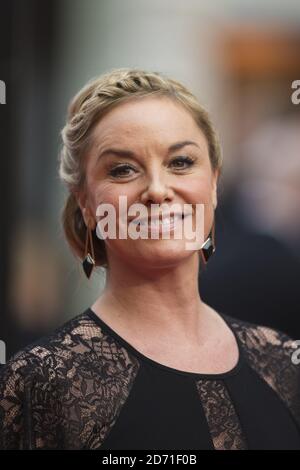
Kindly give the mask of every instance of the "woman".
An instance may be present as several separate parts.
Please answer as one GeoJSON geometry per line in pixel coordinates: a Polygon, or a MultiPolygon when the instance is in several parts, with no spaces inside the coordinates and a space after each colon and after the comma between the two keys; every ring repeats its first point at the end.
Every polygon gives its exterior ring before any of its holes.
{"type": "MultiPolygon", "coordinates": [[[[106,267],[107,279],[104,291],[92,305],[47,337],[24,349],[8,362],[1,374],[0,407],[2,448],[58,449],[300,449],[299,367],[292,362],[292,340],[283,333],[266,327],[241,321],[216,311],[202,301],[198,289],[198,273],[214,252],[214,212],[217,205],[217,185],[221,167],[221,154],[217,138],[209,118],[194,96],[181,84],[160,74],[134,69],[116,69],[88,83],[74,98],[70,106],[66,125],[62,131],[63,143],[60,165],[60,176],[70,190],[63,213],[64,230],[70,246],[83,262],[84,271],[89,278],[95,265],[106,267]],[[128,209],[138,203],[146,210],[147,233],[153,229],[156,237],[143,238],[106,236],[98,210],[104,204],[115,209],[117,215],[121,214],[120,196],[126,197],[128,209]],[[174,238],[176,221],[192,220],[192,227],[197,227],[196,208],[198,204],[203,207],[204,238],[198,249],[187,249],[185,231],[181,238],[174,238]],[[177,220],[175,212],[164,219],[166,209],[174,205],[191,210],[177,220]],[[171,237],[162,237],[167,228],[171,237]]],[[[125,226],[121,218],[116,227],[125,226]]],[[[132,223],[132,212],[126,224],[132,223]]]]}

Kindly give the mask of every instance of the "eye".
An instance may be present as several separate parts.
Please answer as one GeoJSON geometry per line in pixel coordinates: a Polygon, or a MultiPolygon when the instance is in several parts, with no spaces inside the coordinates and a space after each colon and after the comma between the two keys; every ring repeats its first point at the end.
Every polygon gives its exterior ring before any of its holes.
{"type": "Polygon", "coordinates": [[[130,170],[135,171],[130,165],[126,164],[121,164],[123,165],[118,165],[114,167],[109,170],[109,175],[113,177],[119,178],[131,176],[131,173],[129,173],[130,170]]]}
{"type": "Polygon", "coordinates": [[[194,164],[194,159],[188,156],[181,156],[173,158],[171,164],[175,163],[177,165],[174,165],[176,169],[184,169],[188,168],[194,164]]]}

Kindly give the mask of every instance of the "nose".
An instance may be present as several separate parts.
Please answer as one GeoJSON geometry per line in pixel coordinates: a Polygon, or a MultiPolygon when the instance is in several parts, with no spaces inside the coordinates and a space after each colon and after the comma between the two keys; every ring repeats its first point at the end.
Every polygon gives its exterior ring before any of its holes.
{"type": "Polygon", "coordinates": [[[162,202],[171,201],[174,195],[173,190],[169,187],[168,183],[168,179],[166,175],[164,175],[156,169],[148,178],[146,187],[141,196],[141,202],[146,205],[151,204],[161,204],[162,202]]]}

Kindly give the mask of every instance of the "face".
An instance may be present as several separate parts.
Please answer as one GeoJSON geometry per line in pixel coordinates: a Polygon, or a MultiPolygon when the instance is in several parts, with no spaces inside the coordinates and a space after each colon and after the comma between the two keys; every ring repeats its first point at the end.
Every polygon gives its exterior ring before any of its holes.
{"type": "MultiPolygon", "coordinates": [[[[194,229],[196,220],[195,204],[204,204],[204,237],[207,237],[213,222],[214,209],[217,204],[216,187],[218,174],[212,170],[209,157],[207,140],[187,110],[179,104],[166,97],[145,97],[119,105],[108,112],[94,128],[92,135],[92,146],[85,159],[86,182],[84,192],[80,193],[79,202],[86,223],[94,228],[99,219],[95,214],[99,204],[110,204],[114,206],[117,217],[119,213],[119,196],[126,196],[128,210],[132,204],[142,204],[150,217],[152,205],[168,207],[178,203],[183,210],[185,204],[189,205],[194,229]],[[115,153],[107,149],[113,149],[119,152],[115,153]]],[[[105,239],[108,261],[127,263],[156,268],[172,266],[182,262],[188,257],[199,256],[197,252],[185,249],[187,238],[176,239],[170,232],[169,239],[164,239],[161,233],[155,239],[147,238],[105,239]]],[[[140,214],[128,216],[128,223],[140,214]]]]}

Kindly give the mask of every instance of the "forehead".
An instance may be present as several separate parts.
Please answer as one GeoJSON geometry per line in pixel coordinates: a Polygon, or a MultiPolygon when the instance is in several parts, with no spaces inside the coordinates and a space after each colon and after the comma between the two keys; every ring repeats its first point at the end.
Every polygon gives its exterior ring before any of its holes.
{"type": "Polygon", "coordinates": [[[206,139],[203,133],[194,120],[191,114],[185,109],[183,105],[163,96],[164,97],[144,97],[128,101],[120,104],[106,114],[94,128],[92,137],[94,145],[98,148],[103,148],[112,144],[129,145],[149,144],[167,146],[179,140],[185,140],[187,139],[196,140],[201,147],[207,147],[206,139]]]}

